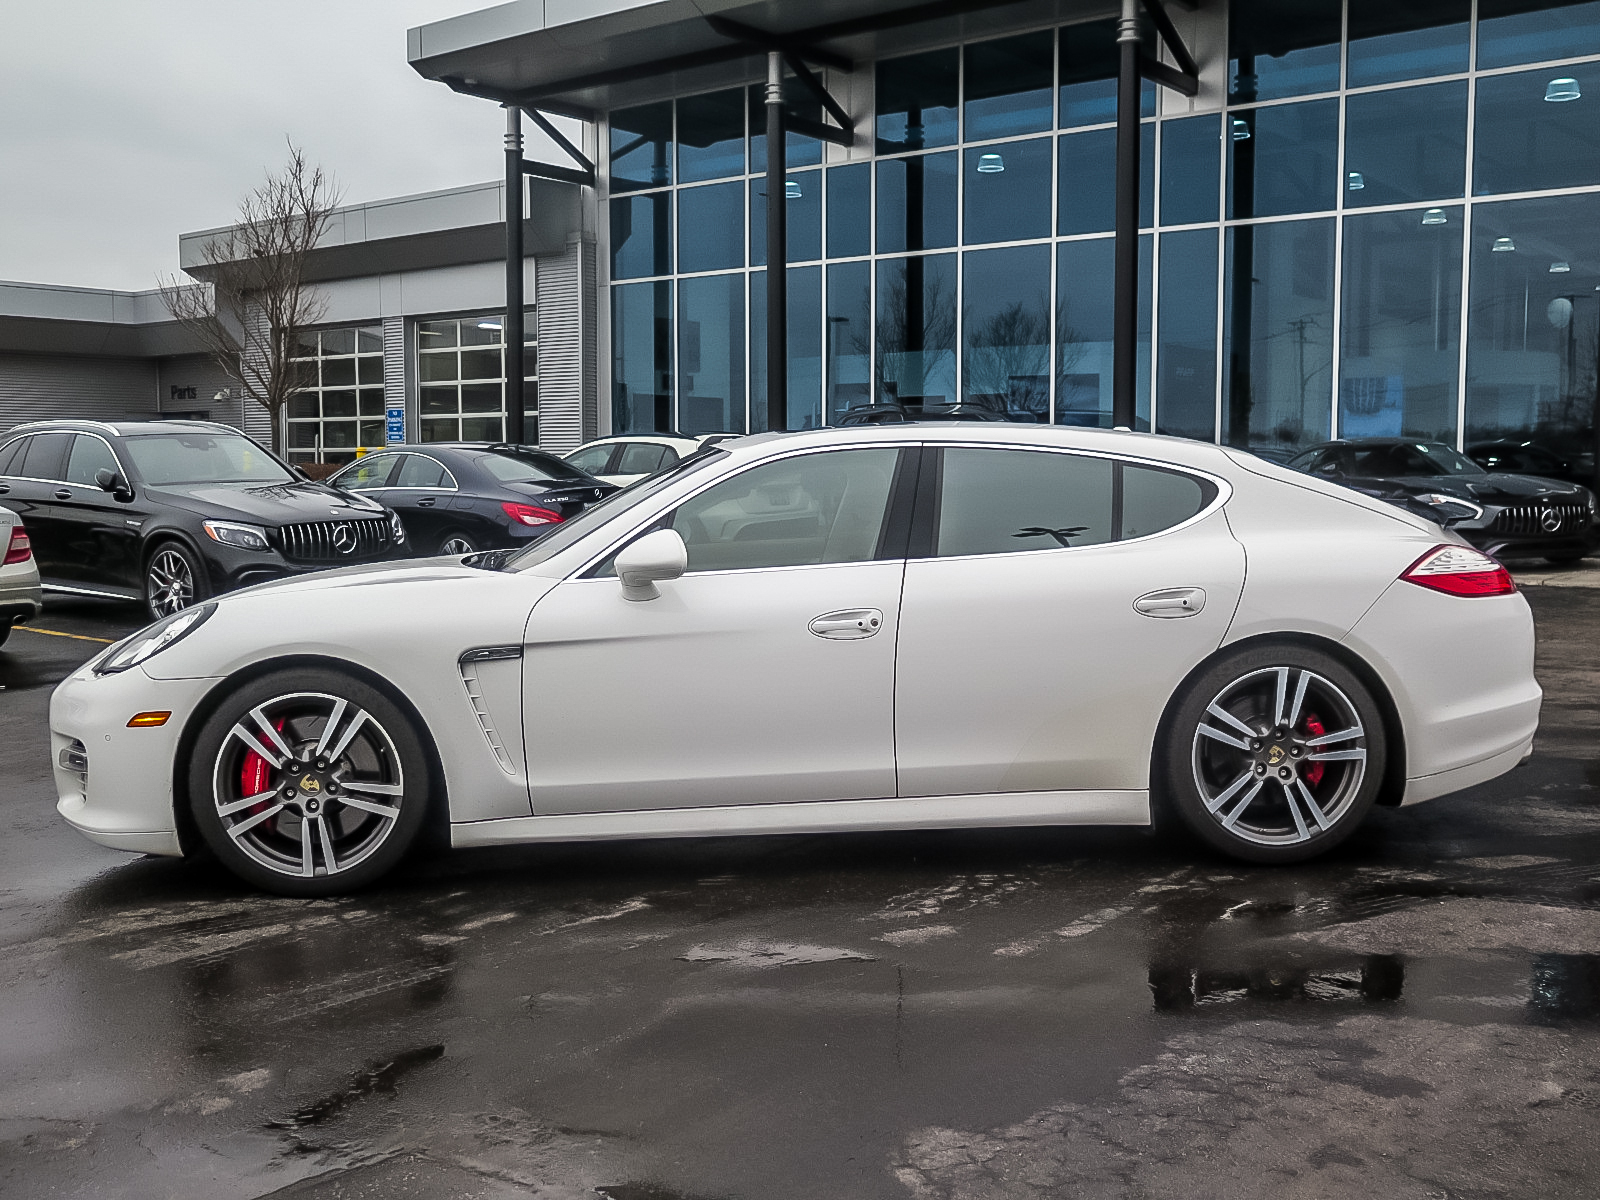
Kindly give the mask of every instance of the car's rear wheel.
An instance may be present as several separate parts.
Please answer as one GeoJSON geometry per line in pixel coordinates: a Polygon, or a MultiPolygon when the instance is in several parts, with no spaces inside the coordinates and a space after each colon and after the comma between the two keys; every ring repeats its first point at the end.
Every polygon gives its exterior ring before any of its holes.
{"type": "Polygon", "coordinates": [[[402,860],[422,828],[430,795],[430,771],[420,731],[394,701],[365,682],[332,670],[297,670],[278,673],[247,683],[222,699],[199,734],[192,755],[189,783],[192,814],[206,843],[226,866],[253,885],[288,896],[322,896],[352,891],[375,881],[402,860]]]}
{"type": "Polygon", "coordinates": [[[1386,745],[1382,714],[1368,686],[1340,660],[1310,647],[1251,648],[1221,659],[1188,686],[1166,726],[1164,783],[1178,814],[1201,839],[1233,857],[1266,864],[1305,861],[1336,846],[1352,833],[1374,804],[1384,776],[1386,745]]]}
{"type": "Polygon", "coordinates": [[[474,553],[479,548],[470,537],[461,533],[453,533],[446,536],[441,542],[440,551],[441,555],[458,556],[474,553]]]}
{"type": "Polygon", "coordinates": [[[145,572],[144,592],[148,611],[154,620],[183,610],[206,598],[206,588],[202,566],[195,554],[178,541],[167,541],[158,545],[149,557],[145,572]]]}

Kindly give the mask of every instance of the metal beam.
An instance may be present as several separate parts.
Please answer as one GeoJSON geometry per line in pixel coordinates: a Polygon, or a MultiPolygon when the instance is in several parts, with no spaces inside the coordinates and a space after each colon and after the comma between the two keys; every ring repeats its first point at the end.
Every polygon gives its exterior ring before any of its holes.
{"type": "Polygon", "coordinates": [[[1196,75],[1181,72],[1142,53],[1139,62],[1139,72],[1142,77],[1191,98],[1199,93],[1199,81],[1196,75]]]}
{"type": "Polygon", "coordinates": [[[1117,98],[1113,326],[1113,427],[1133,429],[1137,412],[1138,251],[1140,192],[1140,117],[1141,109],[1139,0],[1123,0],[1118,28],[1119,67],[1117,98]]]}
{"type": "Polygon", "coordinates": [[[768,54],[768,70],[765,94],[766,120],[766,184],[767,248],[766,292],[767,428],[773,431],[787,430],[787,324],[786,301],[787,263],[786,226],[786,148],[782,53],[775,49],[768,54]]]}
{"type": "Polygon", "coordinates": [[[522,174],[530,176],[591,187],[596,186],[596,176],[593,168],[586,170],[536,162],[522,158],[521,163],[522,174]]]}
{"type": "Polygon", "coordinates": [[[853,62],[841,54],[808,44],[803,39],[803,35],[785,35],[759,29],[725,17],[712,15],[705,17],[707,25],[719,35],[769,53],[773,51],[800,55],[821,66],[847,72],[853,70],[853,62]]]}
{"type": "Polygon", "coordinates": [[[796,76],[840,126],[847,131],[854,131],[854,120],[798,55],[785,51],[784,56],[785,61],[796,76]]]}
{"type": "Polygon", "coordinates": [[[523,202],[523,176],[529,164],[522,156],[521,108],[509,104],[505,108],[506,118],[505,147],[506,309],[502,324],[504,345],[504,436],[507,443],[520,444],[525,441],[524,413],[523,346],[524,305],[523,202]]]}
{"type": "Polygon", "coordinates": [[[786,109],[785,118],[787,128],[795,132],[847,147],[855,145],[855,135],[852,129],[842,129],[798,115],[786,109]]]}
{"type": "Polygon", "coordinates": [[[1144,9],[1150,17],[1179,70],[1185,75],[1198,76],[1199,71],[1198,65],[1177,31],[1164,7],[1161,0],[1142,0],[1144,9]]]}
{"type": "Polygon", "coordinates": [[[592,176],[595,171],[595,164],[564,135],[542,112],[535,108],[528,107],[523,110],[549,137],[577,163],[592,176]]]}

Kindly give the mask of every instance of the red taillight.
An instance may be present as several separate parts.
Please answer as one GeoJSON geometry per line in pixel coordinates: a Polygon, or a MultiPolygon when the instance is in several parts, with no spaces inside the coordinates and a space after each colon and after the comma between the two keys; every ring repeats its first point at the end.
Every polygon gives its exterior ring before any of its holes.
{"type": "Polygon", "coordinates": [[[1409,567],[1400,578],[1408,582],[1446,594],[1465,597],[1506,595],[1516,591],[1514,582],[1507,569],[1490,556],[1469,547],[1456,545],[1441,545],[1429,551],[1409,567]]]}
{"type": "Polygon", "coordinates": [[[13,527],[3,562],[5,566],[26,561],[32,557],[31,540],[26,530],[21,527],[13,527]]]}
{"type": "Polygon", "coordinates": [[[508,517],[526,526],[540,526],[558,523],[564,519],[558,512],[537,506],[512,502],[503,502],[502,507],[508,517]]]}

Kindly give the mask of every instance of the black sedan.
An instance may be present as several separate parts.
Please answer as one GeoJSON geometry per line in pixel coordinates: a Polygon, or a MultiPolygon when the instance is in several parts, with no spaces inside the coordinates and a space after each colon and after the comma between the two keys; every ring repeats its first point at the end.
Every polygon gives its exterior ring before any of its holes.
{"type": "Polygon", "coordinates": [[[27,525],[45,591],[143,600],[154,618],[171,614],[217,593],[307,571],[405,557],[404,526],[382,506],[308,480],[257,443],[228,426],[198,421],[104,422],[59,420],[20,425],[0,436],[0,502],[19,513],[27,525]]]}
{"type": "Polygon", "coordinates": [[[1330,442],[1310,449],[1288,462],[1291,468],[1338,482],[1389,501],[1450,528],[1478,548],[1498,557],[1542,557],[1556,563],[1576,561],[1600,544],[1600,516],[1593,493],[1580,485],[1520,474],[1490,472],[1443,443],[1404,439],[1366,439],[1330,442]]]}
{"type": "Polygon", "coordinates": [[[390,446],[383,451],[364,456],[329,479],[331,486],[378,501],[399,515],[416,554],[464,555],[480,550],[519,548],[618,488],[585,473],[553,455],[531,447],[497,443],[428,443],[390,446]]]}

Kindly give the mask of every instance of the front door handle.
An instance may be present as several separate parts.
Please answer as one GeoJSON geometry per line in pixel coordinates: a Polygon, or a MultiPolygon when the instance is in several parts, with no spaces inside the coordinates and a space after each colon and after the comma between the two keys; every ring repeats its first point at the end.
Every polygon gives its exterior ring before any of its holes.
{"type": "Polygon", "coordinates": [[[8,494],[11,489],[10,485],[0,484],[0,495],[8,494]]]}
{"type": "Polygon", "coordinates": [[[829,640],[853,640],[871,637],[881,628],[883,616],[881,609],[861,609],[841,610],[821,615],[809,622],[808,628],[811,633],[829,640]]]}
{"type": "Polygon", "coordinates": [[[1205,592],[1199,588],[1189,587],[1154,591],[1138,597],[1133,603],[1134,610],[1143,615],[1156,618],[1177,618],[1195,615],[1202,611],[1205,605],[1205,592]]]}
{"type": "Polygon", "coordinates": [[[58,500],[71,500],[74,494],[68,489],[58,489],[53,492],[53,497],[58,500]]]}
{"type": "Polygon", "coordinates": [[[436,497],[425,497],[417,501],[419,507],[431,507],[435,505],[436,501],[436,497]]]}

